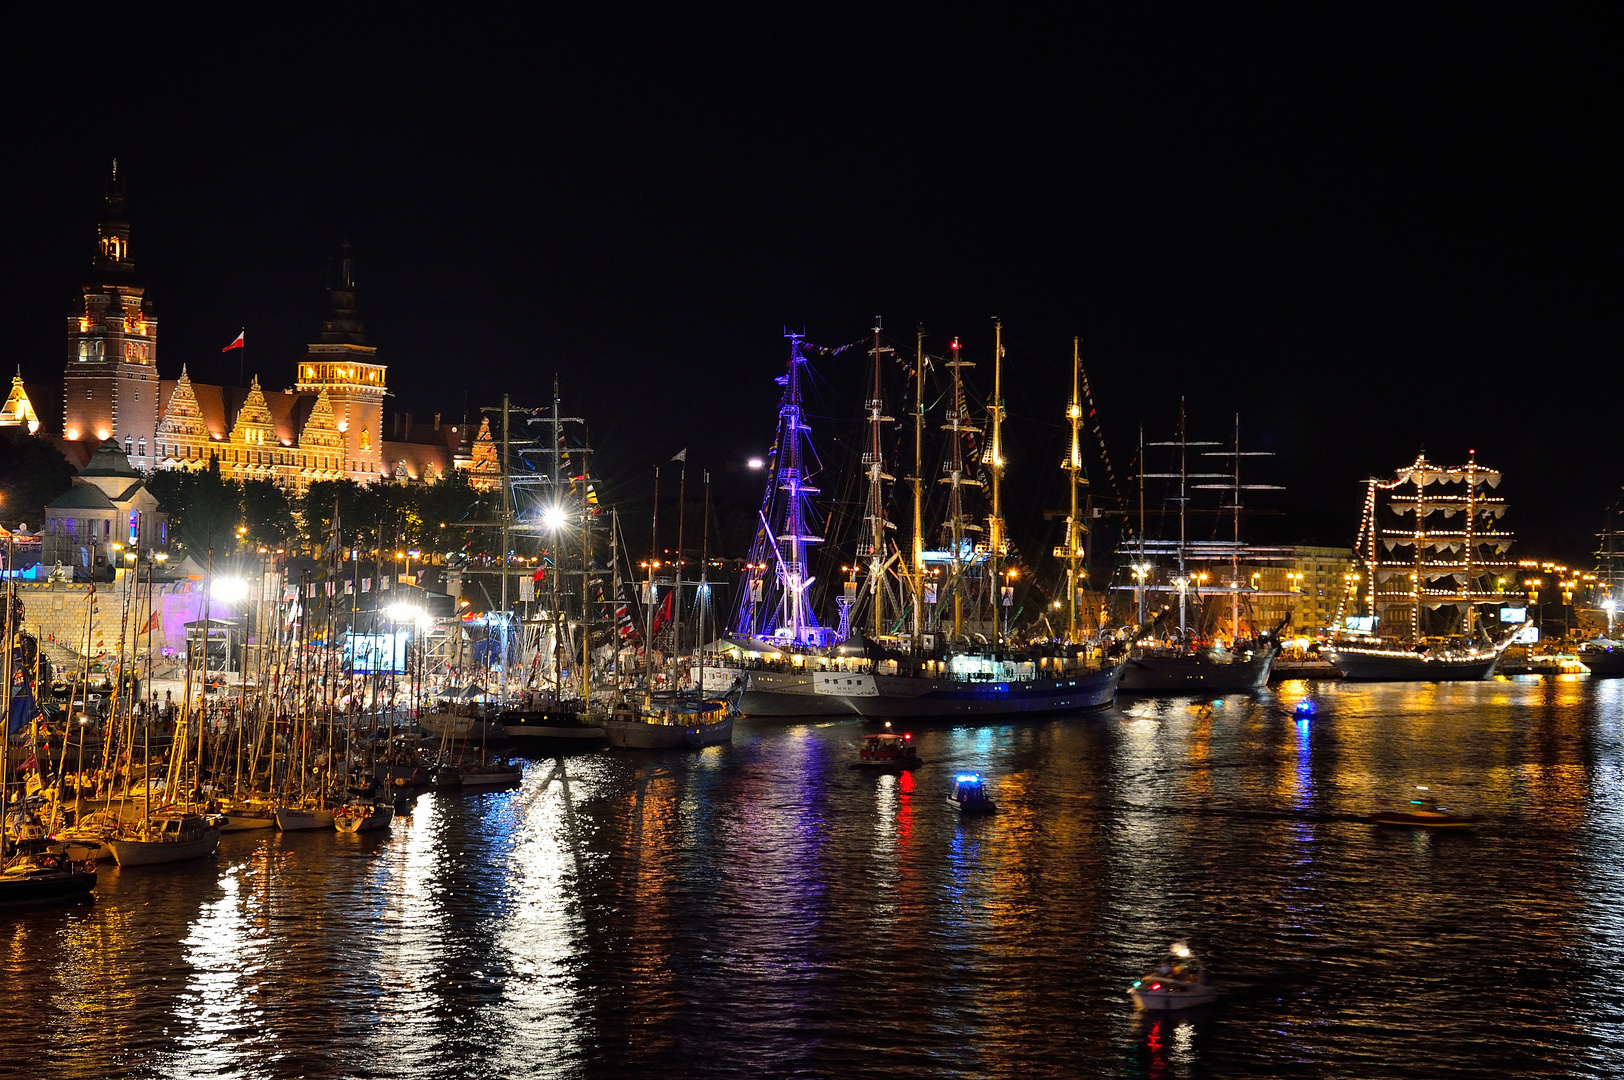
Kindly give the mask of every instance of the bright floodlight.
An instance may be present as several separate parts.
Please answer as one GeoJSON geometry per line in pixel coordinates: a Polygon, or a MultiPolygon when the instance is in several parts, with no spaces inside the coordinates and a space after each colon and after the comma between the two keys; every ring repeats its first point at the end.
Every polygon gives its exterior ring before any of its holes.
{"type": "Polygon", "coordinates": [[[239,602],[247,598],[249,591],[248,582],[242,579],[234,578],[216,578],[211,582],[210,593],[214,599],[230,603],[239,602]]]}
{"type": "Polygon", "coordinates": [[[386,614],[395,621],[406,622],[415,620],[419,613],[419,609],[408,603],[401,602],[389,606],[386,610],[386,614]]]}
{"type": "Polygon", "coordinates": [[[562,506],[555,505],[546,508],[543,514],[543,522],[548,529],[556,530],[564,526],[567,520],[567,514],[562,506]]]}
{"type": "Polygon", "coordinates": [[[763,468],[765,463],[763,459],[758,457],[752,457],[747,462],[747,467],[753,470],[758,470],[763,468]]]}

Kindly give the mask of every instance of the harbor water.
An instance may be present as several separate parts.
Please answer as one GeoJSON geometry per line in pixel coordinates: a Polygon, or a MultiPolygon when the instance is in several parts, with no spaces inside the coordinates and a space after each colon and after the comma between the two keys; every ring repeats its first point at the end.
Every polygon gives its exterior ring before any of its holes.
{"type": "Polygon", "coordinates": [[[93,904],[0,914],[0,1070],[50,1077],[1192,1076],[1609,1076],[1624,1069],[1624,816],[1624,682],[1565,677],[1426,686],[1285,682],[1254,698],[1129,700],[1097,713],[1000,725],[916,730],[923,766],[898,777],[849,769],[856,722],[738,723],[732,744],[694,753],[606,753],[529,762],[519,787],[479,793],[426,792],[386,833],[227,833],[216,857],[182,865],[102,870],[93,904]],[[1124,993],[1177,937],[1191,942],[1224,992],[1199,1014],[1141,1019],[1124,993]],[[1402,802],[1417,784],[1483,823],[1460,835],[1378,829],[1362,820],[1381,801],[1402,802]],[[1000,812],[961,820],[945,797],[960,770],[982,771],[1000,812]]]}

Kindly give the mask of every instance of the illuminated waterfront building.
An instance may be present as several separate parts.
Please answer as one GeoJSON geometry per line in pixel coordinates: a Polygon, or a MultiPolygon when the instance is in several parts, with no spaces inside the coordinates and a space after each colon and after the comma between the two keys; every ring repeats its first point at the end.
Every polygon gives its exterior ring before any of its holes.
{"type": "Polygon", "coordinates": [[[115,163],[98,232],[91,283],[84,285],[82,307],[69,317],[60,428],[37,412],[36,404],[56,395],[50,385],[25,385],[19,371],[0,414],[0,426],[20,426],[53,439],[71,463],[83,468],[102,444],[113,439],[136,470],[203,469],[215,458],[226,479],[268,481],[296,496],[314,482],[328,480],[432,482],[462,468],[479,487],[494,486],[499,471],[488,426],[475,435],[467,425],[413,425],[408,413],[394,440],[384,440],[383,402],[387,392],[387,370],[368,341],[357,310],[355,286],[347,253],[320,334],[297,364],[292,387],[266,391],[256,374],[246,387],[194,382],[183,365],[176,380],[158,377],[158,323],[144,289],[136,280],[124,191],[115,163]]]}

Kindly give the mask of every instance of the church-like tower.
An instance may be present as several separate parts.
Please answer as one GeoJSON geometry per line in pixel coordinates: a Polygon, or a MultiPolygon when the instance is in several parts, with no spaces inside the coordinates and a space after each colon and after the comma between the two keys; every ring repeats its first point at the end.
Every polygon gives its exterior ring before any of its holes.
{"type": "Polygon", "coordinates": [[[355,289],[347,247],[342,265],[340,286],[331,290],[331,310],[324,322],[320,341],[309,344],[306,357],[300,362],[296,391],[301,394],[324,394],[344,443],[343,471],[363,484],[379,481],[382,463],[382,409],[386,388],[386,367],[375,363],[376,348],[367,343],[356,307],[355,289]]]}
{"type": "Polygon", "coordinates": [[[64,381],[64,435],[69,439],[99,442],[115,438],[139,470],[150,471],[155,465],[160,386],[157,371],[157,322],[143,288],[135,282],[125,195],[115,159],[105,199],[105,210],[99,226],[92,281],[83,288],[83,311],[69,316],[67,364],[64,381]]]}

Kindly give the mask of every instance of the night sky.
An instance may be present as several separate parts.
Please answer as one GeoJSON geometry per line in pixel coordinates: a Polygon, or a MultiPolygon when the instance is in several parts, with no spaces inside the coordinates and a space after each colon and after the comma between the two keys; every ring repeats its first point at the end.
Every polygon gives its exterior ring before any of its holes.
{"type": "MultiPolygon", "coordinates": [[[[1015,533],[1038,535],[1041,508],[1059,506],[1059,438],[1073,334],[1079,335],[1115,471],[1131,472],[1138,426],[1166,438],[1186,397],[1193,434],[1224,439],[1239,409],[1246,440],[1279,453],[1257,476],[1289,488],[1273,499],[1288,539],[1349,544],[1358,525],[1362,477],[1406,464],[1420,447],[1450,463],[1468,451],[1503,471],[1523,552],[1582,559],[1624,476],[1618,451],[1620,214],[1618,29],[1577,8],[1434,7],[1423,23],[1407,8],[1145,9],[1132,16],[887,16],[864,7],[832,20],[813,6],[723,17],[688,7],[608,12],[592,26],[534,8],[529,21],[444,22],[395,9],[391,21],[161,23],[131,17],[13,30],[6,67],[3,312],[9,356],[31,380],[60,377],[65,319],[88,268],[107,160],[118,155],[128,185],[136,266],[160,317],[160,372],[234,383],[238,358],[219,349],[246,325],[249,369],[282,387],[318,328],[342,239],[352,242],[362,315],[400,409],[458,419],[511,394],[540,406],[556,371],[568,413],[590,419],[610,500],[646,500],[650,467],[683,448],[730,480],[722,499],[754,499],[737,464],[769,443],[787,325],[830,347],[862,339],[881,314],[891,343],[908,348],[920,323],[938,354],[956,333],[976,360],[990,360],[992,316],[1006,326],[1015,533]]],[[[856,350],[822,361],[814,413],[821,440],[847,434],[861,408],[864,355],[856,350]]]]}

